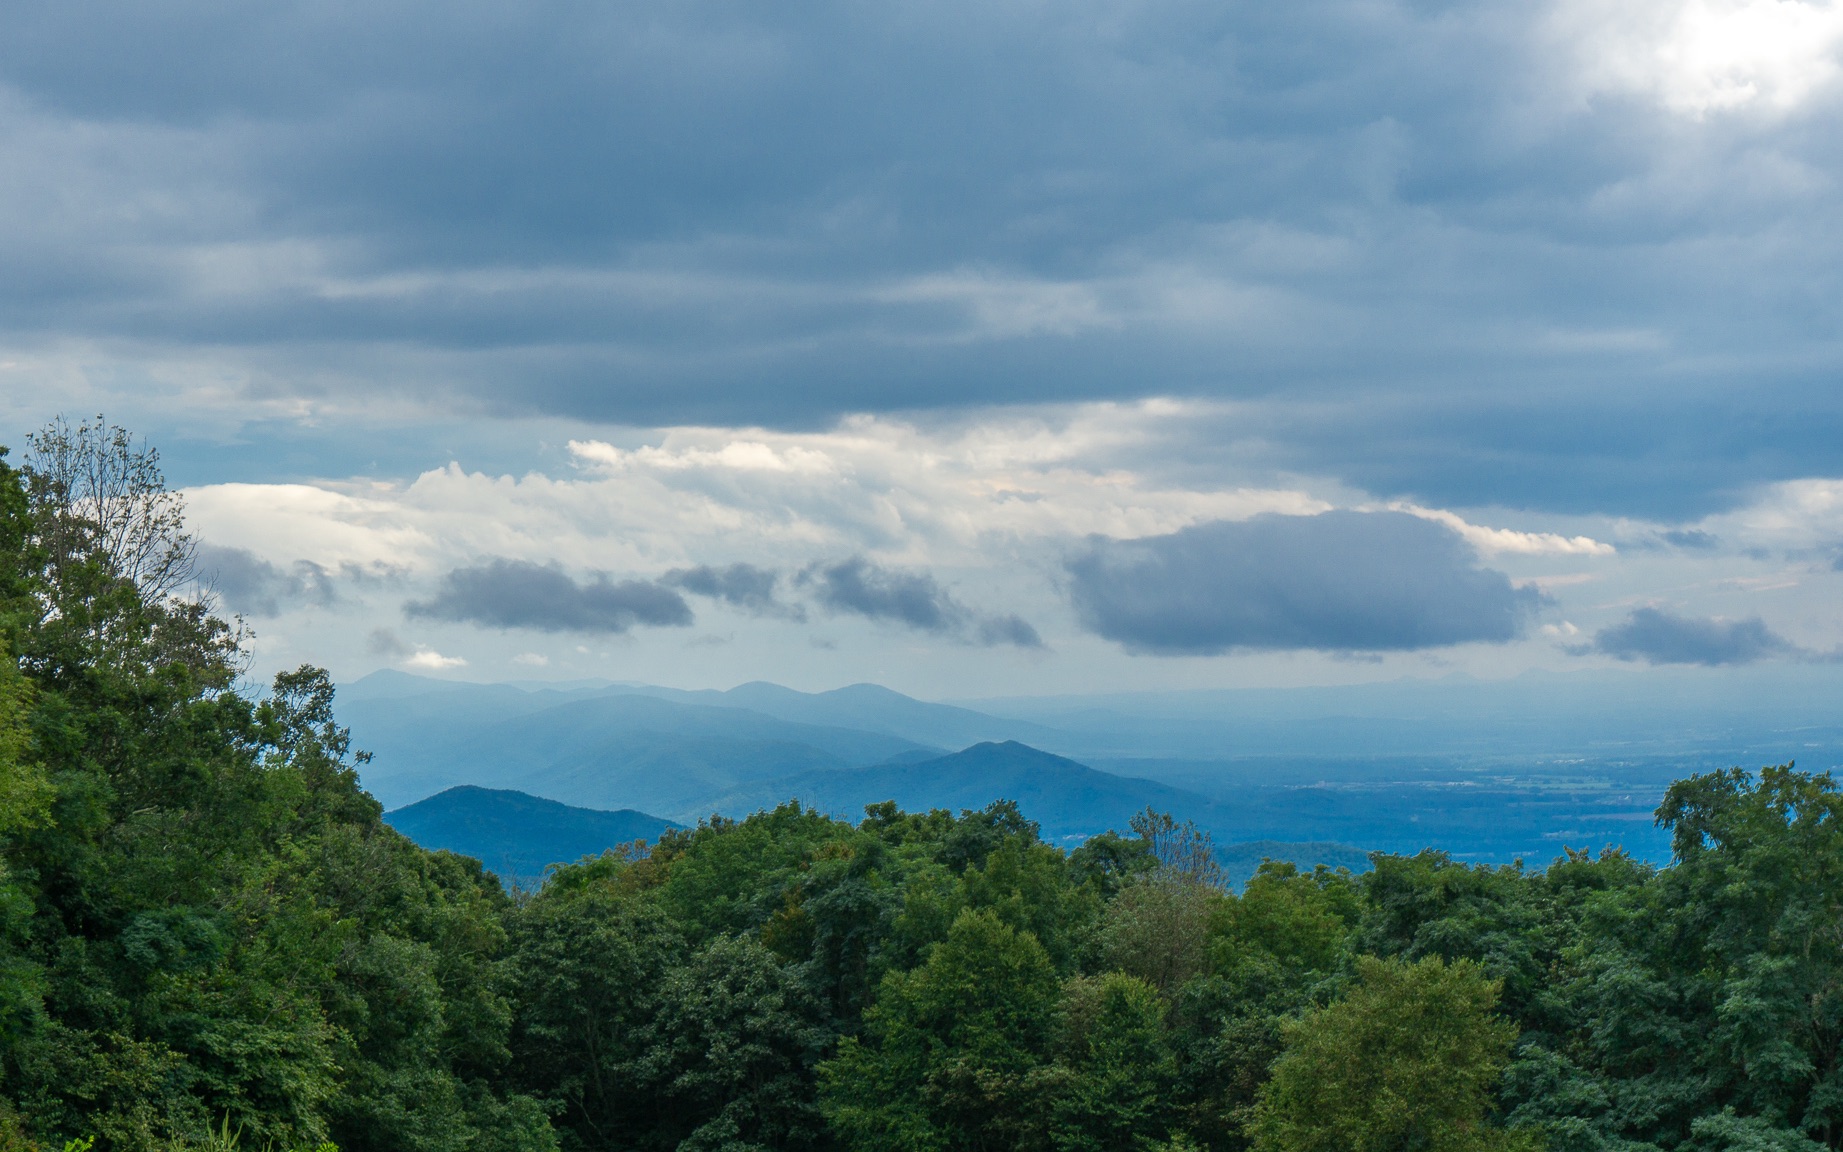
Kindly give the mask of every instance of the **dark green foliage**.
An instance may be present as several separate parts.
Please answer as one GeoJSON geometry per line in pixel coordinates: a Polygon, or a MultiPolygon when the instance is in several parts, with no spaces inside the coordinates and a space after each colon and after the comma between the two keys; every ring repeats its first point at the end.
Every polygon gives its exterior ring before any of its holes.
{"type": "Polygon", "coordinates": [[[637,898],[632,875],[612,856],[558,872],[544,892],[518,916],[515,976],[519,1016],[513,1040],[515,1077],[546,1104],[571,1148],[624,1147],[635,1133],[669,1122],[665,1103],[649,1090],[648,1055],[666,976],[688,951],[684,939],[652,901],[637,898]]]}
{"type": "Polygon", "coordinates": [[[1033,1074],[1044,1065],[1059,988],[1050,956],[1030,933],[1017,931],[990,909],[965,909],[922,965],[907,973],[892,972],[883,979],[877,1004],[867,1012],[865,1037],[844,1039],[837,1057],[821,1068],[828,1114],[849,1147],[864,1149],[1015,1149],[1033,1143],[1043,1119],[1039,1111],[1042,1093],[1033,1074]]]}
{"type": "Polygon", "coordinates": [[[165,1147],[235,1133],[244,1146],[305,1147],[333,1139],[344,1149],[552,1148],[547,1118],[501,1085],[513,1012],[503,990],[508,904],[498,884],[470,860],[422,851],[381,824],[377,805],[358,788],[356,755],[333,718],[331,682],[310,667],[277,677],[268,697],[254,702],[237,692],[240,634],[184,593],[191,553],[176,499],[163,491],[154,456],[100,424],[53,428],[33,442],[33,470],[23,475],[0,465],[0,638],[13,657],[0,666],[0,1090],[13,1142],[93,1137],[99,1150],[165,1147]]]}
{"type": "Polygon", "coordinates": [[[1065,983],[1059,1010],[1059,1033],[1055,1045],[1056,1062],[1049,1116],[1051,1142],[1059,1151],[1086,1152],[1138,1147],[1167,1134],[1175,1117],[1168,1104],[1177,1071],[1167,1028],[1167,1003],[1150,984],[1119,971],[1096,977],[1075,977],[1065,983]]]}

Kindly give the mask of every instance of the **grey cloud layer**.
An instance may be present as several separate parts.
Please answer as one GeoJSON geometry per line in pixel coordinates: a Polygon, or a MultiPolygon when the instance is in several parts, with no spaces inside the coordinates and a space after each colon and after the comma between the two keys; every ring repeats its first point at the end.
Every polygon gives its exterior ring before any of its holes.
{"type": "Polygon", "coordinates": [[[1634,610],[1624,621],[1597,631],[1588,649],[1623,660],[1660,664],[1717,666],[1746,664],[1799,652],[1794,645],[1768,628],[1760,617],[1729,621],[1704,618],[1691,618],[1650,607],[1634,610]]]}
{"type": "Polygon", "coordinates": [[[1503,573],[1478,567],[1472,548],[1446,526],[1403,513],[1334,511],[1315,516],[1262,515],[1246,521],[1210,523],[1163,536],[1129,540],[1097,539],[1068,565],[1071,595],[1085,627],[1136,652],[1166,655],[1209,655],[1236,649],[1407,650],[1473,642],[1506,642],[1519,636],[1540,597],[1532,590],[1515,588],[1503,573]]]}
{"type": "Polygon", "coordinates": [[[616,583],[599,576],[583,584],[576,581],[558,567],[497,558],[481,565],[454,569],[443,577],[436,594],[429,600],[408,603],[405,610],[409,616],[503,628],[521,628],[541,631],[619,634],[638,626],[688,626],[693,622],[690,608],[676,591],[653,582],[628,580],[616,583]]]}
{"type": "Polygon", "coordinates": [[[17,3],[0,46],[0,130],[16,175],[0,192],[0,339],[37,348],[94,342],[137,360],[209,355],[262,396],[363,396],[394,387],[442,412],[537,412],[615,421],[820,422],[840,412],[1160,394],[1249,399],[1244,434],[1282,467],[1437,503],[1692,515],[1763,479],[1843,473],[1837,185],[1843,153],[1824,102],[1788,116],[1677,121],[1639,98],[1583,99],[1544,29],[1545,5],[1319,2],[1229,6],[1197,0],[1047,6],[1000,3],[499,5],[411,3],[368,7],[316,0],[288,6],[17,3]]]}
{"type": "Polygon", "coordinates": [[[810,587],[818,604],[831,611],[900,624],[919,631],[961,638],[989,646],[1003,644],[1026,648],[1042,648],[1042,639],[1034,627],[1017,615],[983,615],[960,603],[929,574],[887,569],[858,556],[840,563],[814,566],[802,572],[798,579],[803,586],[810,587]]]}
{"type": "Polygon", "coordinates": [[[796,605],[789,605],[776,598],[776,588],[781,576],[776,572],[745,563],[734,563],[721,568],[705,565],[668,571],[662,578],[661,583],[698,595],[719,600],[756,615],[804,618],[803,610],[796,605]]]}
{"type": "MultiPolygon", "coordinates": [[[[572,578],[559,566],[500,558],[452,570],[443,576],[433,597],[404,605],[408,617],[470,623],[495,628],[587,633],[623,633],[636,626],[689,626],[695,618],[680,591],[719,600],[755,615],[805,622],[805,607],[775,597],[781,574],[744,563],[673,569],[657,581],[627,580],[616,582],[599,575],[584,583],[572,578]]],[[[796,575],[794,583],[828,611],[896,623],[924,632],[976,644],[1041,648],[1041,637],[1029,623],[1017,615],[980,613],[959,602],[928,573],[885,569],[858,556],[838,564],[812,566],[796,575]]]]}
{"type": "Polygon", "coordinates": [[[286,607],[309,604],[327,608],[339,599],[333,571],[305,559],[283,569],[245,549],[207,544],[199,545],[196,568],[201,579],[231,611],[253,617],[275,617],[286,607]]]}

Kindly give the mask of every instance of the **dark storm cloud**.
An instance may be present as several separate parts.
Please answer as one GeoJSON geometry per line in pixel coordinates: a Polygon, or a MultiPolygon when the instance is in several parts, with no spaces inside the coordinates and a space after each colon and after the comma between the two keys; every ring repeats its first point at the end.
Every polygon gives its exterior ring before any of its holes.
{"type": "Polygon", "coordinates": [[[207,544],[199,545],[196,569],[201,580],[231,611],[252,617],[274,617],[286,607],[302,605],[330,606],[338,600],[333,573],[321,565],[305,560],[281,568],[245,549],[207,544]]]}
{"type": "Polygon", "coordinates": [[[837,565],[817,568],[802,575],[814,588],[817,601],[830,610],[853,613],[873,619],[893,621],[921,631],[943,633],[961,624],[966,613],[929,574],[887,570],[858,556],[837,565]]]}
{"type": "Polygon", "coordinates": [[[0,191],[0,339],[128,349],[131,362],[206,350],[262,398],[401,392],[444,413],[534,413],[641,424],[691,421],[815,425],[842,413],[1176,393],[1248,400],[1274,465],[1434,502],[1668,515],[1685,520],[1764,480],[1843,472],[1835,191],[1843,156],[1822,115],[1679,123],[1641,98],[1585,99],[1539,5],[1323,2],[1234,6],[1197,0],[1047,6],[965,1],[747,6],[720,0],[599,5],[72,3],[12,4],[0,46],[0,131],[14,176],[0,191]]]}
{"type": "Polygon", "coordinates": [[[1246,521],[1208,523],[1163,536],[1130,540],[1094,539],[1087,551],[1068,562],[1071,596],[1084,627],[1135,652],[1165,655],[1209,655],[1236,649],[1409,650],[1477,641],[1503,643],[1519,636],[1540,597],[1532,590],[1515,588],[1503,573],[1479,567],[1471,547],[1449,527],[1403,513],[1334,511],[1315,516],[1262,515],[1246,521]]]}
{"type": "Polygon", "coordinates": [[[815,600],[829,611],[900,624],[913,629],[990,646],[1008,644],[1023,648],[1042,648],[1040,634],[1026,621],[1015,615],[990,616],[981,614],[960,603],[928,573],[887,569],[858,556],[837,564],[813,566],[799,574],[798,582],[811,589],[815,600]]]}
{"type": "Polygon", "coordinates": [[[529,629],[548,632],[623,633],[636,626],[689,626],[693,615],[679,593],[658,583],[631,580],[615,583],[600,575],[585,584],[577,582],[558,567],[497,558],[485,564],[455,569],[444,576],[433,599],[406,604],[408,616],[479,624],[487,627],[529,629]]]}
{"type": "Polygon", "coordinates": [[[660,583],[698,595],[720,600],[756,615],[801,615],[797,606],[785,604],[776,598],[775,591],[780,578],[779,573],[744,563],[736,563],[723,567],[701,566],[667,571],[660,583]]]}
{"type": "Polygon", "coordinates": [[[1798,652],[1795,646],[1770,630],[1758,616],[1736,621],[1683,617],[1655,608],[1636,608],[1624,621],[1596,632],[1589,650],[1627,661],[1642,661],[1646,663],[1713,666],[1746,664],[1798,652]]]}

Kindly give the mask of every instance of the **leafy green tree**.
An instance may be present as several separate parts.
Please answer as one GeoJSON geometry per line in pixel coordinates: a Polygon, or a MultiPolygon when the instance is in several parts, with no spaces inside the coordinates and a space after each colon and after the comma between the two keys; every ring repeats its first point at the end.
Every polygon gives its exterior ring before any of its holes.
{"type": "Polygon", "coordinates": [[[865,1037],[842,1040],[836,1057],[820,1066],[821,1104],[835,1131],[849,1147],[865,1149],[1011,1150],[1041,1145],[1044,1136],[1038,1073],[1045,1063],[1059,988],[1051,958],[1031,933],[1013,928],[991,909],[964,910],[946,935],[916,970],[885,976],[876,1003],[865,1015],[865,1037]]]}
{"type": "Polygon", "coordinates": [[[1659,876],[1658,894],[1670,951],[1667,970],[1712,1008],[1704,1069],[1717,1091],[1741,1113],[1804,1129],[1831,1143],[1843,1137],[1843,826],[1843,795],[1829,775],[1801,774],[1790,764],[1766,768],[1756,776],[1736,770],[1693,777],[1671,786],[1659,811],[1659,823],[1672,830],[1677,866],[1659,876]]]}
{"type": "Polygon", "coordinates": [[[1516,1112],[1588,1139],[1634,1139],[1668,1148],[1733,1126],[1715,1119],[1730,1109],[1750,1130],[1791,1130],[1836,1148],[1843,1139],[1843,1068],[1838,1067],[1843,1028],[1843,836],[1837,827],[1843,800],[1830,776],[1799,773],[1789,763],[1753,774],[1736,769],[1691,777],[1671,786],[1659,811],[1659,823],[1672,830],[1675,865],[1639,882],[1610,887],[1586,902],[1566,993],[1574,1028],[1545,1060],[1556,1070],[1518,1087],[1516,1112]]]}
{"type": "Polygon", "coordinates": [[[944,812],[887,819],[875,816],[868,824],[890,848],[901,887],[900,909],[889,924],[888,936],[877,966],[885,970],[913,968],[942,939],[965,909],[987,909],[1017,930],[1029,932],[1050,956],[1059,973],[1072,973],[1089,947],[1101,900],[1098,888],[1074,880],[1067,855],[1039,840],[1037,825],[1022,818],[1013,802],[999,801],[981,811],[964,810],[957,819],[944,812]]]}
{"type": "Polygon", "coordinates": [[[1355,928],[1363,910],[1360,891],[1348,873],[1321,868],[1302,876],[1293,864],[1267,862],[1237,896],[1221,892],[1211,901],[1203,976],[1191,978],[1174,990],[1170,1043],[1179,1060],[1173,1099],[1191,1136],[1214,1148],[1244,1148],[1246,1124],[1269,1068],[1281,1051],[1281,1025],[1305,1008],[1326,1002],[1342,988],[1355,928]]]}
{"type": "Polygon", "coordinates": [[[1165,1032],[1166,1004],[1150,983],[1115,971],[1099,977],[1074,977],[1065,983],[1058,1013],[1059,1025],[1055,1042],[1056,1064],[1051,1076],[1051,1142],[1055,1148],[1069,1152],[1107,1152],[1144,1147],[1167,1135],[1174,1116],[1170,1096],[1176,1068],[1165,1032]]]}
{"type": "Polygon", "coordinates": [[[1798,1131],[1774,1125],[1757,1117],[1740,1117],[1730,1108],[1715,1114],[1699,1118],[1691,1123],[1691,1139],[1682,1146],[1685,1152],[1819,1152],[1827,1146],[1810,1139],[1798,1131]]]}
{"type": "Polygon", "coordinates": [[[748,937],[717,937],[666,977],[661,993],[651,1049],[643,1059],[649,1081],[667,1104],[672,1123],[655,1146],[693,1152],[771,1148],[789,1150],[821,1148],[829,1143],[817,1104],[814,1068],[830,1043],[831,1032],[816,1020],[824,1014],[801,981],[779,964],[773,953],[748,937]]]}
{"type": "Polygon", "coordinates": [[[1111,901],[1122,885],[1133,878],[1155,870],[1159,864],[1149,844],[1141,838],[1123,836],[1112,830],[1089,838],[1071,852],[1069,859],[1071,882],[1091,887],[1105,900],[1111,901]]]}
{"type": "Polygon", "coordinates": [[[1221,890],[1181,875],[1160,870],[1122,885],[1104,912],[1097,935],[1100,968],[1104,970],[1126,972],[1153,985],[1165,995],[1174,995],[1189,981],[1205,971],[1209,960],[1211,924],[1228,900],[1221,890]]]}
{"type": "Polygon", "coordinates": [[[1365,907],[1357,885],[1348,873],[1322,867],[1302,875],[1292,863],[1265,862],[1238,897],[1224,901],[1215,910],[1209,947],[1211,968],[1239,1004],[1264,1006],[1269,1012],[1288,1013],[1319,997],[1321,987],[1342,977],[1365,907]]]}
{"type": "Polygon", "coordinates": [[[1516,1036],[1516,1025],[1493,1014],[1500,988],[1468,960],[1450,964],[1432,956],[1414,963],[1364,958],[1357,963],[1357,983],[1345,998],[1286,1027],[1286,1047],[1262,1093],[1255,1119],[1255,1147],[1266,1152],[1392,1152],[1409,1149],[1452,1152],[1533,1145],[1531,1139],[1486,1125],[1495,1087],[1516,1036]]]}
{"type": "Polygon", "coordinates": [[[1468,866],[1456,863],[1444,852],[1427,850],[1410,857],[1373,855],[1371,872],[1362,879],[1366,899],[1359,947],[1370,954],[1416,959],[1427,956],[1476,961],[1487,974],[1501,983],[1504,1004],[1515,1015],[1527,1011],[1546,983],[1546,974],[1559,949],[1533,883],[1520,862],[1506,867],[1468,866]]]}
{"type": "Polygon", "coordinates": [[[94,1139],[97,1150],[159,1149],[237,1132],[246,1144],[296,1148],[336,1136],[345,1149],[541,1151],[555,1143],[541,1110],[500,1088],[511,1009],[499,985],[507,897],[476,863],[420,850],[382,824],[377,804],[360,791],[348,735],[333,722],[331,682],[316,668],[281,675],[268,699],[254,703],[236,690],[243,634],[188,591],[192,551],[179,498],[165,490],[154,453],[100,422],[72,429],[60,422],[36,438],[24,473],[0,464],[0,637],[10,657],[0,668],[0,1110],[20,1140],[94,1139]]]}
{"type": "Polygon", "coordinates": [[[541,893],[521,912],[516,922],[513,974],[518,1013],[512,1040],[515,1082],[552,1111],[566,1149],[641,1148],[640,1138],[665,1127],[667,1103],[651,1092],[650,1033],[667,976],[687,952],[683,939],[660,909],[636,890],[635,878],[623,860],[610,856],[557,870],[541,893]]]}

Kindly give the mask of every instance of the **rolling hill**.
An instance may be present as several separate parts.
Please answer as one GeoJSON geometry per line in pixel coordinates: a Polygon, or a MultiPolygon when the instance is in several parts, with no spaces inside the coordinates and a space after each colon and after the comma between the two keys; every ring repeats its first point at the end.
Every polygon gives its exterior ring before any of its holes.
{"type": "Polygon", "coordinates": [[[443,849],[474,857],[510,884],[535,887],[549,864],[574,861],[635,840],[653,840],[675,824],[635,810],[603,811],[570,806],[517,791],[460,786],[385,814],[385,821],[424,848],[443,849]]]}

